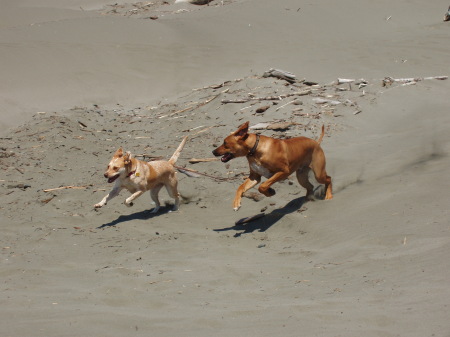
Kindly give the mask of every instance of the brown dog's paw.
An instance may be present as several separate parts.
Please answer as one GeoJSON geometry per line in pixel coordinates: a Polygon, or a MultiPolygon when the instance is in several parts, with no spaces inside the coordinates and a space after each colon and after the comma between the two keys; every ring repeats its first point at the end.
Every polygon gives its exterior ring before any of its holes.
{"type": "Polygon", "coordinates": [[[315,199],[314,194],[308,194],[305,196],[305,200],[308,201],[315,201],[315,199]]]}
{"type": "Polygon", "coordinates": [[[264,189],[260,187],[258,190],[258,191],[268,197],[274,196],[276,193],[276,191],[272,188],[264,189]]]}
{"type": "Polygon", "coordinates": [[[276,191],[274,190],[275,189],[269,188],[267,192],[268,192],[268,196],[272,196],[276,194],[276,191]]]}

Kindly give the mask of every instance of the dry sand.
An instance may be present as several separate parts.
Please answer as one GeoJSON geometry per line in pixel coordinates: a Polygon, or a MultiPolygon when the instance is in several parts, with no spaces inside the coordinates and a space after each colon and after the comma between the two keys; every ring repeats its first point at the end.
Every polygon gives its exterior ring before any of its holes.
{"type": "MultiPolygon", "coordinates": [[[[244,0],[214,1],[208,6],[157,2],[134,5],[103,1],[21,0],[0,2],[1,137],[0,141],[1,301],[1,336],[449,336],[450,274],[449,156],[450,150],[449,80],[425,79],[414,82],[383,83],[384,77],[403,78],[448,75],[450,25],[442,20],[449,3],[442,1],[345,1],[244,0]],[[255,124],[291,121],[287,129],[254,131],[275,137],[316,136],[323,122],[328,129],[323,144],[334,185],[334,200],[303,203],[304,190],[292,179],[275,185],[276,196],[244,198],[241,210],[235,213],[230,206],[236,189],[249,169],[244,158],[228,162],[189,163],[190,158],[210,158],[214,146],[246,119],[255,124]],[[142,158],[170,156],[184,135],[191,136],[177,164],[204,174],[195,179],[178,172],[184,202],[178,212],[148,213],[152,207],[148,194],[139,198],[131,209],[123,205],[126,191],[99,211],[92,208],[110,189],[102,174],[113,152],[120,146],[142,158]],[[271,67],[293,72],[299,81],[292,84],[278,78],[261,76],[271,67]],[[264,212],[265,216],[245,225],[234,225],[237,220],[264,212]],[[364,83],[336,84],[336,78],[365,79],[364,83]],[[255,112],[263,106],[270,106],[264,113],[255,112]],[[222,103],[240,99],[245,103],[222,103]]],[[[170,202],[164,191],[160,197],[170,202]]]]}

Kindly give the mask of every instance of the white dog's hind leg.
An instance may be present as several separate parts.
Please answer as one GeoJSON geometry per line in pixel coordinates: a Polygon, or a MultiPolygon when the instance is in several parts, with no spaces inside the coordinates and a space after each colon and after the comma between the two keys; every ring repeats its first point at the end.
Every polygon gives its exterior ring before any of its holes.
{"type": "Polygon", "coordinates": [[[155,204],[155,206],[151,213],[156,213],[158,212],[160,208],[160,204],[158,196],[159,192],[161,189],[163,185],[159,185],[154,188],[150,190],[151,199],[152,199],[155,204]]]}

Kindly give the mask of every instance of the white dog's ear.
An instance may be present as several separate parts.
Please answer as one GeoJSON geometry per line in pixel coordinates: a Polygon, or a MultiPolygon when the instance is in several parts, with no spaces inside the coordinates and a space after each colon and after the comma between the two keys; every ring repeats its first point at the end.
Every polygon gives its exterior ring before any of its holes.
{"type": "Polygon", "coordinates": [[[114,157],[118,157],[119,158],[123,156],[123,151],[121,146],[116,152],[115,151],[114,157]]]}
{"type": "Polygon", "coordinates": [[[131,162],[132,156],[130,151],[127,151],[124,156],[124,163],[125,165],[129,165],[131,162]]]}

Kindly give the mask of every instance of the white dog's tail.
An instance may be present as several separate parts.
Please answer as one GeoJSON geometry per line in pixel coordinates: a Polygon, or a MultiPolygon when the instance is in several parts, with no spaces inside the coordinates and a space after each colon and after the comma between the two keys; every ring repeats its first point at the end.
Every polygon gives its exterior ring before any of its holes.
{"type": "Polygon", "coordinates": [[[168,162],[172,165],[174,165],[178,159],[181,152],[184,147],[185,144],[187,140],[188,136],[185,136],[180,144],[172,156],[169,160],[168,162]]]}
{"type": "Polygon", "coordinates": [[[323,124],[322,127],[322,131],[320,136],[318,140],[317,141],[318,144],[320,144],[323,138],[325,132],[325,128],[323,124]]]}

